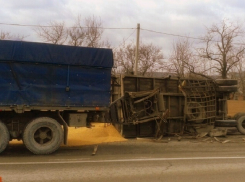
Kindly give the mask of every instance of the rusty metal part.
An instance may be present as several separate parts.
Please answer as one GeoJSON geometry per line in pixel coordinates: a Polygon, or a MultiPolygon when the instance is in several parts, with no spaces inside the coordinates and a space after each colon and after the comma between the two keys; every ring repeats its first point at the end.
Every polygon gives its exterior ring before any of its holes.
{"type": "Polygon", "coordinates": [[[180,86],[181,90],[184,94],[186,102],[185,103],[185,114],[187,121],[187,123],[214,123],[216,115],[216,94],[215,85],[213,81],[211,80],[191,80],[185,79],[180,86]]]}

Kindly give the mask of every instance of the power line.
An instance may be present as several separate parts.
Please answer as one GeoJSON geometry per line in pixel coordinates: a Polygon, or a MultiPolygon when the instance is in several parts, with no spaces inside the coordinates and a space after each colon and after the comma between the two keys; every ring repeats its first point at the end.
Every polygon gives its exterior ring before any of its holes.
{"type": "MultiPolygon", "coordinates": [[[[36,27],[40,25],[31,25],[17,24],[12,24],[4,23],[0,23],[0,25],[14,26],[22,26],[27,27],[25,26],[32,27],[36,27]]],[[[43,26],[46,27],[53,27],[51,26],[43,26]]]]}
{"type": "MultiPolygon", "coordinates": [[[[181,35],[177,34],[174,34],[162,32],[158,32],[153,30],[145,29],[140,28],[140,30],[146,31],[154,33],[166,35],[178,37],[191,38],[191,39],[204,40],[204,39],[188,36],[181,35]]],[[[0,23],[0,25],[12,26],[29,27],[44,27],[51,28],[55,26],[52,25],[42,25],[26,24],[18,24],[4,23],[0,23]]],[[[124,28],[108,27],[109,28],[103,27],[67,27],[70,28],[91,28],[108,29],[121,29],[119,30],[126,29],[132,29],[136,30],[136,28],[124,28]]]]}
{"type": "MultiPolygon", "coordinates": [[[[44,27],[51,28],[55,26],[49,25],[42,25],[26,24],[18,24],[4,23],[0,23],[0,25],[13,26],[28,27],[44,27]]],[[[155,30],[142,29],[142,28],[139,30],[144,30],[150,32],[161,34],[173,36],[182,37],[196,39],[200,39],[198,38],[186,36],[175,34],[161,32],[153,31],[155,30]]],[[[70,28],[92,28],[107,29],[135,29],[136,31],[136,28],[123,28],[109,27],[105,28],[107,27],[76,27],[72,26],[74,27],[67,27],[70,28]]]]}
{"type": "MultiPolygon", "coordinates": [[[[153,31],[155,30],[144,29],[140,28],[140,30],[146,31],[159,34],[171,36],[178,37],[193,39],[198,40],[205,41],[205,39],[203,38],[194,37],[190,36],[186,36],[178,34],[175,34],[163,32],[153,31]]],[[[6,23],[0,23],[0,25],[12,26],[29,27],[44,27],[51,28],[55,26],[49,25],[42,25],[26,24],[22,24],[6,23]]],[[[125,28],[109,27],[67,27],[70,28],[97,28],[107,30],[105,29],[118,30],[136,30],[136,28],[125,28]]],[[[244,43],[235,43],[233,44],[241,45],[245,45],[244,43]]],[[[210,40],[213,42],[217,42],[217,43],[220,41],[210,40]]],[[[129,38],[131,36],[130,34],[129,38]]]]}
{"type": "Polygon", "coordinates": [[[134,30],[124,41],[123,39],[123,43],[122,43],[114,49],[116,50],[122,45],[134,34],[136,30],[134,30]]]}
{"type": "MultiPolygon", "coordinates": [[[[208,41],[207,40],[203,38],[199,38],[190,36],[187,36],[176,34],[167,33],[163,32],[159,32],[152,30],[144,29],[140,29],[142,30],[154,33],[166,35],[177,37],[189,38],[192,39],[204,41],[208,41]]],[[[245,45],[244,43],[235,43],[233,44],[241,45],[245,45]]],[[[209,41],[219,43],[220,41],[211,40],[209,41]]]]}
{"type": "MultiPolygon", "coordinates": [[[[59,25],[55,26],[51,25],[42,25],[26,24],[16,24],[4,23],[0,23],[0,25],[13,26],[28,27],[45,27],[50,28],[55,27],[59,27],[59,25]]],[[[130,29],[137,29],[135,28],[125,28],[109,27],[108,28],[102,27],[76,27],[72,26],[74,27],[67,27],[70,28],[92,28],[107,29],[127,29],[125,30],[130,29]]]]}
{"type": "MultiPolygon", "coordinates": [[[[16,24],[4,23],[0,23],[0,25],[12,26],[29,27],[42,27],[51,28],[55,26],[49,25],[42,25],[26,24],[16,24]]],[[[203,40],[205,39],[202,39],[194,37],[181,35],[168,33],[162,32],[158,32],[153,30],[145,29],[141,29],[143,28],[139,29],[142,30],[154,33],[166,35],[178,37],[190,38],[192,39],[203,40]]],[[[106,29],[104,30],[108,29],[123,30],[123,29],[127,30],[132,29],[136,30],[136,28],[123,28],[109,27],[105,28],[107,27],[67,27],[70,28],[93,28],[106,29]]]]}
{"type": "Polygon", "coordinates": [[[199,40],[203,40],[205,39],[195,37],[187,36],[176,34],[167,33],[163,32],[158,32],[153,30],[145,29],[140,29],[142,30],[155,33],[160,34],[172,36],[179,37],[187,38],[199,40]]]}

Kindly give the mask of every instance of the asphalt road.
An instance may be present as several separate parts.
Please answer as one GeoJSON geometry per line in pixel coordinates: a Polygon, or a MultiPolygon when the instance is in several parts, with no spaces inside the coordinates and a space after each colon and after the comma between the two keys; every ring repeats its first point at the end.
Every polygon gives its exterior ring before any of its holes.
{"type": "MultiPolygon", "coordinates": [[[[53,154],[45,156],[37,156],[32,154],[22,145],[10,145],[5,152],[0,155],[0,174],[3,182],[14,182],[21,181],[25,182],[46,181],[70,181],[72,182],[77,181],[81,182],[92,181],[102,182],[107,181],[132,181],[136,182],[153,181],[179,181],[200,181],[219,181],[226,182],[244,181],[245,175],[245,145],[241,137],[237,140],[233,140],[223,144],[217,141],[204,142],[200,140],[183,140],[179,142],[173,139],[168,143],[163,142],[159,143],[145,140],[130,140],[126,142],[118,142],[99,145],[96,155],[92,156],[94,146],[83,146],[75,147],[63,146],[58,151],[53,154]]],[[[224,141],[227,139],[219,139],[224,141]]]]}

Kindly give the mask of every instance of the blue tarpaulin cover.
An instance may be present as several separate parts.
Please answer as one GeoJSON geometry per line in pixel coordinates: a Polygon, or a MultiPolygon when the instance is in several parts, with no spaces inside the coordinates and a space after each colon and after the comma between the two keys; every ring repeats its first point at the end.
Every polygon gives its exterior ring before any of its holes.
{"type": "Polygon", "coordinates": [[[18,105],[41,106],[46,106],[61,107],[65,106],[76,107],[96,107],[109,106],[110,100],[110,91],[111,69],[113,65],[113,55],[111,49],[93,48],[68,46],[19,41],[14,41],[0,40],[0,106],[18,105]]]}

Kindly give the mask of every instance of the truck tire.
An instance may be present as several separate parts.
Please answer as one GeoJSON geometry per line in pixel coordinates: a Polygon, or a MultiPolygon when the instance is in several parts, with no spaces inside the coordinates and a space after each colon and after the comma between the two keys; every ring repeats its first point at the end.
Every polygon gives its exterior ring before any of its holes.
{"type": "Polygon", "coordinates": [[[233,116],[234,121],[235,120],[238,120],[241,116],[245,116],[245,113],[243,112],[239,112],[237,113],[233,116]]]}
{"type": "Polygon", "coordinates": [[[236,86],[219,86],[217,89],[217,91],[222,92],[237,92],[238,91],[238,87],[236,86]]]}
{"type": "Polygon", "coordinates": [[[24,131],[23,136],[23,141],[27,149],[31,151],[32,153],[37,154],[48,154],[52,153],[57,150],[60,146],[63,140],[64,133],[62,129],[60,124],[55,120],[51,118],[47,117],[42,117],[35,119],[28,124],[27,125],[24,131]]]}
{"type": "Polygon", "coordinates": [[[237,85],[238,83],[238,81],[234,79],[216,79],[215,81],[218,85],[223,86],[228,86],[237,85]]]}
{"type": "Polygon", "coordinates": [[[238,118],[237,123],[237,127],[238,131],[242,134],[245,134],[245,127],[244,129],[245,125],[245,116],[240,116],[242,117],[238,118]]]}
{"type": "Polygon", "coordinates": [[[186,115],[188,120],[193,120],[189,122],[192,122],[194,121],[196,123],[202,123],[205,118],[206,114],[204,107],[199,103],[197,102],[191,102],[187,104],[187,113],[186,115]]]}
{"type": "Polygon", "coordinates": [[[9,142],[10,136],[8,129],[5,124],[0,121],[0,153],[4,151],[6,148],[9,142]]]}

